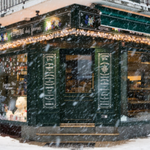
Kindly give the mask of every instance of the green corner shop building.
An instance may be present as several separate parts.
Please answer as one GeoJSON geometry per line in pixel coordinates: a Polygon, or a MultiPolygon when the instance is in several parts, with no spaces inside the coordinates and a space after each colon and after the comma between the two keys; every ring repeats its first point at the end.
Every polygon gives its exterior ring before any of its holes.
{"type": "Polygon", "coordinates": [[[92,8],[74,4],[52,12],[32,18],[28,21],[19,22],[8,26],[0,30],[1,35],[0,50],[0,119],[1,131],[11,134],[15,133],[27,140],[34,140],[46,142],[56,142],[59,137],[61,142],[72,141],[113,141],[127,139],[150,134],[150,40],[149,36],[150,32],[150,18],[146,16],[102,5],[95,4],[92,8]]]}

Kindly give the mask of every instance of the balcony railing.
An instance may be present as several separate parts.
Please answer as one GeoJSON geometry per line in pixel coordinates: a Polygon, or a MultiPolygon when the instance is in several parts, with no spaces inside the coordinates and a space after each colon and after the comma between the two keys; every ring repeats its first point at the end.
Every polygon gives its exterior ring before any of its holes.
{"type": "Polygon", "coordinates": [[[150,5],[150,0],[130,0],[130,1],[141,4],[146,4],[147,6],[150,5]]]}
{"type": "Polygon", "coordinates": [[[12,7],[13,7],[19,4],[24,3],[29,0],[0,0],[0,12],[5,11],[11,8],[12,7]]]}

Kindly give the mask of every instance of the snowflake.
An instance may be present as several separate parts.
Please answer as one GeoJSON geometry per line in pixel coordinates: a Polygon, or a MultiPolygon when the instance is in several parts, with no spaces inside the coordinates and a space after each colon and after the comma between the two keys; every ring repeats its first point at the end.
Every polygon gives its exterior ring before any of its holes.
{"type": "Polygon", "coordinates": [[[89,26],[93,26],[94,21],[94,17],[88,19],[88,24],[89,26]]]}
{"type": "Polygon", "coordinates": [[[108,71],[108,67],[105,65],[104,65],[101,70],[105,73],[108,71]]]}

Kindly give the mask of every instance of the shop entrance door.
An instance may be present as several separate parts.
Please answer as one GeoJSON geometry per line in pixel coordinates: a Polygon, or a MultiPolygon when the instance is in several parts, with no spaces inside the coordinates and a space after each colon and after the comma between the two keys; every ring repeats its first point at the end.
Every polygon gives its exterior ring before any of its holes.
{"type": "Polygon", "coordinates": [[[60,74],[60,78],[61,82],[60,87],[61,91],[60,92],[61,97],[60,98],[60,107],[61,119],[61,123],[90,123],[94,122],[95,118],[95,112],[94,91],[94,74],[93,70],[94,60],[94,50],[89,49],[87,50],[60,50],[60,70],[61,70],[60,74]]]}

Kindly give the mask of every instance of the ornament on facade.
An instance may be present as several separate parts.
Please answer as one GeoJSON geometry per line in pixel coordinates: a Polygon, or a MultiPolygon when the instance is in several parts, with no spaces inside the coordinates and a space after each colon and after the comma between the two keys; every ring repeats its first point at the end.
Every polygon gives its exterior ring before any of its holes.
{"type": "Polygon", "coordinates": [[[91,27],[93,27],[94,21],[95,23],[95,18],[90,16],[86,15],[85,20],[85,24],[91,27]]]}
{"type": "Polygon", "coordinates": [[[57,29],[60,28],[62,23],[61,24],[61,20],[57,19],[56,20],[46,21],[46,26],[45,31],[51,30],[57,28],[57,29]]]}
{"type": "Polygon", "coordinates": [[[108,67],[105,65],[104,65],[101,70],[103,70],[101,71],[105,74],[108,70],[108,67]]]}

